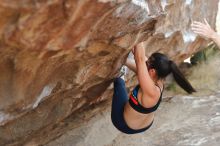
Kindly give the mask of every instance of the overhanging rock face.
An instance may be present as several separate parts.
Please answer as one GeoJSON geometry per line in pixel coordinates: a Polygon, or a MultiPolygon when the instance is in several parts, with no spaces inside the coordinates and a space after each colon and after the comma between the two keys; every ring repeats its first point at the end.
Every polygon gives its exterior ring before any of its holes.
{"type": "MultiPolygon", "coordinates": [[[[42,1],[32,0],[22,0],[16,1],[0,0],[0,73],[0,145],[23,145],[28,142],[38,144],[44,144],[64,133],[67,128],[68,121],[74,124],[74,121],[83,121],[83,117],[77,116],[78,111],[82,111],[91,107],[93,103],[98,103],[107,99],[111,98],[111,90],[106,90],[117,73],[126,56],[135,43],[145,40],[147,56],[155,51],[160,51],[165,53],[177,62],[181,61],[200,49],[201,45],[205,43],[204,39],[198,38],[191,32],[190,27],[192,20],[197,20],[202,21],[204,17],[208,19],[211,25],[214,27],[217,10],[218,0],[206,1],[208,0],[147,0],[53,0],[42,1]]],[[[80,126],[79,122],[76,126],[80,126]]]]}

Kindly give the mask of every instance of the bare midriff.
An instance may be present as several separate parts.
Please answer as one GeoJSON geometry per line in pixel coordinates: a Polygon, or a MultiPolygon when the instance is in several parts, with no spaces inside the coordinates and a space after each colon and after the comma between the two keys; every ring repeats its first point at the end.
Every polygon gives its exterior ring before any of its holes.
{"type": "Polygon", "coordinates": [[[130,127],[132,129],[136,130],[144,128],[151,124],[154,118],[154,112],[147,114],[140,113],[136,111],[132,108],[128,102],[127,102],[124,108],[124,117],[125,121],[129,128],[130,127]]]}

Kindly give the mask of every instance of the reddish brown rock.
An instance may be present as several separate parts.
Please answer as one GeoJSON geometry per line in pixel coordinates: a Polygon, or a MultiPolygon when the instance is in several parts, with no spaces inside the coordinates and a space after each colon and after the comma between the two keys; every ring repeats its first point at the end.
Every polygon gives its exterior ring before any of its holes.
{"type": "MultiPolygon", "coordinates": [[[[105,90],[109,86],[132,46],[139,41],[146,40],[147,55],[159,50],[167,54],[178,62],[180,62],[198,50],[205,41],[200,38],[195,38],[190,29],[191,20],[201,20],[205,16],[214,26],[217,9],[217,4],[218,0],[206,1],[172,0],[166,3],[166,1],[152,0],[146,3],[140,0],[134,0],[130,1],[122,0],[56,0],[40,1],[26,0],[14,1],[0,0],[0,12],[1,16],[0,23],[0,111],[0,145],[24,145],[25,143],[44,144],[64,133],[69,128],[73,128],[79,126],[79,121],[83,122],[95,113],[92,114],[87,117],[80,117],[79,112],[85,111],[100,102],[111,98],[111,89],[105,90]],[[118,66],[115,65],[119,62],[118,66]]],[[[98,112],[101,108],[96,107],[98,112]]]]}

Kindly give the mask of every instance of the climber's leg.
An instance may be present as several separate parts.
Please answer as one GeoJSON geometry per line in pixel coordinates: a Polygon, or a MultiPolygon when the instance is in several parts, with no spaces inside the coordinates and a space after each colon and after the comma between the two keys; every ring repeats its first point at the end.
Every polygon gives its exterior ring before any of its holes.
{"type": "Polygon", "coordinates": [[[120,131],[127,134],[134,134],[146,131],[148,129],[149,129],[153,122],[148,126],[145,128],[140,129],[136,130],[132,129],[129,127],[127,125],[123,115],[124,113],[124,107],[125,105],[128,101],[128,97],[126,89],[124,80],[121,78],[116,78],[114,82],[114,92],[112,102],[111,119],[114,126],[120,131]]]}
{"type": "Polygon", "coordinates": [[[126,125],[123,117],[124,107],[128,100],[128,97],[126,89],[124,80],[121,78],[116,78],[114,82],[114,92],[112,102],[112,107],[111,116],[112,122],[116,128],[117,128],[121,131],[124,130],[127,125],[126,125]]]}

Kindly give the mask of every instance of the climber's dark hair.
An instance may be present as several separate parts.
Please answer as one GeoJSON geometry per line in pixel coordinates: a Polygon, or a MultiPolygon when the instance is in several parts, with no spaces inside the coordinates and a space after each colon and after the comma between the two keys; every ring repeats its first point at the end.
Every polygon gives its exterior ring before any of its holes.
{"type": "Polygon", "coordinates": [[[171,60],[169,60],[167,56],[163,54],[159,53],[153,53],[146,62],[148,69],[155,69],[158,77],[159,79],[163,79],[168,75],[171,73],[173,74],[175,80],[181,88],[182,88],[187,92],[191,94],[192,92],[196,92],[195,90],[189,82],[180,71],[175,63],[171,60]]]}

